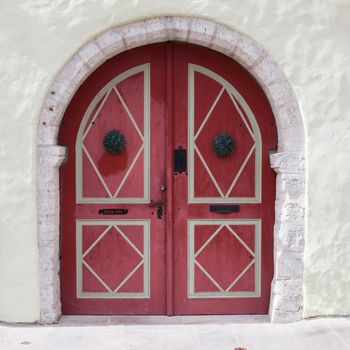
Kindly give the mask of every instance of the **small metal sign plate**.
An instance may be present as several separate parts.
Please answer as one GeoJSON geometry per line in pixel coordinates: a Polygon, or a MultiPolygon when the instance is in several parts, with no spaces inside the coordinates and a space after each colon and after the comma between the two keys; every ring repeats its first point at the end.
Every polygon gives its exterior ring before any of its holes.
{"type": "Polygon", "coordinates": [[[103,215],[124,215],[128,214],[128,209],[123,209],[109,208],[107,209],[102,209],[98,210],[98,214],[103,215]]]}

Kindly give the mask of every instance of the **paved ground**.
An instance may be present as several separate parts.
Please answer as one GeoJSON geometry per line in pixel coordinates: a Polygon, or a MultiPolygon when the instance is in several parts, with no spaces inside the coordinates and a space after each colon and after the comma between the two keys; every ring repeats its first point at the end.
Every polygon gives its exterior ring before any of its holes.
{"type": "Polygon", "coordinates": [[[38,349],[43,350],[130,350],[233,350],[237,347],[242,347],[248,350],[323,350],[350,350],[350,318],[328,318],[314,319],[286,325],[276,324],[270,324],[265,316],[175,317],[150,317],[146,318],[136,317],[66,317],[62,318],[59,324],[54,326],[0,325],[0,350],[7,350],[17,349],[26,350],[38,349]]]}

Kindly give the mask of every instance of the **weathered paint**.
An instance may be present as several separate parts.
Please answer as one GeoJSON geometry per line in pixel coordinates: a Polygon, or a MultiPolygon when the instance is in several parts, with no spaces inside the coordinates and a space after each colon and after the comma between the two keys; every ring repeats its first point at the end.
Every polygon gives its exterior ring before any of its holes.
{"type": "MultiPolygon", "coordinates": [[[[304,0],[284,2],[270,0],[262,1],[188,1],[180,0],[175,3],[157,0],[127,2],[107,0],[103,2],[35,1],[14,2],[9,0],[3,0],[0,5],[1,25],[0,89],[1,93],[0,142],[1,167],[0,176],[0,228],[0,320],[11,321],[34,321],[39,319],[39,299],[37,229],[35,206],[35,151],[37,123],[42,101],[50,84],[59,70],[82,45],[107,28],[140,18],[171,14],[207,17],[249,35],[263,46],[284,71],[297,96],[305,122],[307,134],[307,149],[308,195],[305,264],[305,315],[310,316],[322,314],[350,314],[349,287],[349,232],[348,214],[350,209],[349,144],[350,119],[346,117],[350,106],[348,97],[350,92],[348,57],[350,53],[350,44],[348,40],[350,8],[349,0],[322,2],[304,0]]],[[[302,243],[297,236],[293,238],[296,252],[302,243]]]]}
{"type": "Polygon", "coordinates": [[[188,150],[188,171],[174,175],[174,262],[174,314],[237,314],[268,313],[273,267],[273,240],[275,185],[276,176],[269,163],[269,150],[277,148],[277,132],[272,110],[260,86],[239,66],[226,57],[210,50],[176,43],[173,47],[174,54],[174,147],[182,146],[188,150]],[[213,152],[212,144],[214,137],[223,132],[230,134],[235,142],[235,148],[232,154],[225,158],[220,158],[213,152]],[[240,208],[238,212],[217,213],[209,210],[209,205],[217,204],[238,203],[240,208]],[[240,243],[232,236],[238,233],[242,239],[240,243]],[[249,253],[244,244],[250,244],[249,253]]]}
{"type": "Polygon", "coordinates": [[[217,52],[196,46],[176,43],[158,44],[133,49],[115,57],[98,68],[78,89],[65,113],[60,130],[59,143],[66,146],[69,157],[60,170],[61,208],[61,243],[60,262],[62,313],[67,314],[172,314],[171,310],[164,308],[165,291],[172,288],[168,283],[164,289],[165,245],[163,220],[173,215],[173,224],[167,233],[175,245],[169,250],[175,259],[166,258],[174,267],[175,275],[166,278],[174,283],[174,300],[167,300],[168,305],[174,304],[174,314],[268,313],[273,267],[273,235],[275,184],[276,173],[270,168],[269,151],[277,147],[275,120],[268,101],[261,88],[241,66],[217,52]],[[188,170],[178,173],[170,163],[166,171],[174,175],[163,191],[164,180],[164,125],[170,125],[163,107],[169,103],[174,106],[174,122],[166,137],[174,134],[174,142],[166,142],[170,150],[182,144],[189,154],[188,170]],[[233,154],[224,159],[213,154],[211,141],[221,131],[227,131],[234,138],[235,148],[233,154]],[[126,148],[119,155],[112,155],[103,148],[104,135],[111,129],[121,130],[126,138],[126,148]],[[240,203],[238,212],[224,214],[209,212],[210,203],[240,203]],[[128,215],[101,220],[101,208],[126,208],[128,215]],[[158,201],[163,197],[164,214],[159,218],[157,205],[149,206],[150,199],[158,201]],[[171,55],[170,75],[174,76],[173,83],[166,78],[164,63],[171,55]],[[164,86],[174,85],[174,93],[165,100],[164,86]],[[147,219],[143,230],[135,226],[141,220],[147,219]],[[175,210],[171,211],[168,204],[173,202],[175,210]],[[188,186],[192,188],[193,194],[188,196],[188,186]],[[149,141],[149,128],[152,136],[149,141]]]}
{"type": "Polygon", "coordinates": [[[150,206],[150,202],[164,201],[165,192],[160,190],[164,183],[165,173],[164,155],[165,145],[165,56],[166,48],[163,44],[150,47],[140,47],[117,56],[98,68],[84,83],[77,92],[66,111],[59,138],[60,143],[67,146],[69,160],[60,168],[62,205],[61,210],[61,290],[63,314],[165,314],[165,214],[160,219],[157,214],[157,205],[150,206]],[[118,155],[108,153],[103,146],[104,136],[112,129],[120,130],[125,136],[126,148],[118,155]],[[101,208],[127,209],[127,215],[100,215],[101,208]]]}

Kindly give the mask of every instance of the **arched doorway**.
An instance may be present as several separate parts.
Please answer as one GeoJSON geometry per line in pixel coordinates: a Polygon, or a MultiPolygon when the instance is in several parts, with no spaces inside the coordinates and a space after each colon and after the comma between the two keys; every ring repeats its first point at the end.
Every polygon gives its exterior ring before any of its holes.
{"type": "Polygon", "coordinates": [[[68,160],[61,168],[61,289],[63,313],[74,314],[228,314],[267,313],[273,272],[273,235],[275,188],[275,173],[269,165],[269,152],[277,148],[277,134],[273,114],[265,94],[252,76],[240,65],[223,55],[202,47],[177,43],[165,43],[136,48],[112,58],[91,74],[77,91],[65,113],[58,142],[68,148],[68,160]]]}
{"type": "Polygon", "coordinates": [[[295,251],[292,238],[296,235],[302,240],[305,230],[305,158],[304,127],[295,96],[282,71],[265,50],[256,42],[244,34],[209,20],[188,17],[166,16],[137,21],[109,29],[94,38],[77,51],[63,67],[54,79],[44,100],[38,126],[37,151],[37,201],[40,286],[41,323],[52,323],[57,321],[61,314],[60,287],[59,238],[60,234],[59,217],[60,206],[59,193],[59,168],[67,157],[66,148],[57,144],[57,137],[63,115],[76,90],[94,70],[109,58],[132,48],[157,42],[174,41],[188,42],[211,48],[232,58],[246,68],[258,81],[268,98],[275,117],[278,133],[278,151],[270,155],[271,167],[277,172],[276,191],[276,205],[274,231],[274,278],[272,284],[269,313],[273,322],[289,322],[301,319],[303,311],[303,245],[295,251]]]}

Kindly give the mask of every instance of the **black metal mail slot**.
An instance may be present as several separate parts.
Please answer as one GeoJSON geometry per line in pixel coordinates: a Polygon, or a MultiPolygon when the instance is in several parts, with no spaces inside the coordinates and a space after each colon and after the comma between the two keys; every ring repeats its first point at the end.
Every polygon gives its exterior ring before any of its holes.
{"type": "Polygon", "coordinates": [[[124,215],[128,214],[128,209],[118,209],[112,208],[110,209],[100,209],[98,212],[98,214],[103,215],[124,215]]]}
{"type": "Polygon", "coordinates": [[[215,205],[209,205],[209,208],[210,212],[221,213],[234,213],[239,212],[240,208],[240,206],[238,205],[229,205],[223,204],[225,205],[217,204],[215,205]]]}

